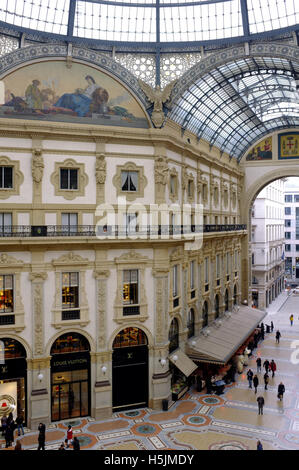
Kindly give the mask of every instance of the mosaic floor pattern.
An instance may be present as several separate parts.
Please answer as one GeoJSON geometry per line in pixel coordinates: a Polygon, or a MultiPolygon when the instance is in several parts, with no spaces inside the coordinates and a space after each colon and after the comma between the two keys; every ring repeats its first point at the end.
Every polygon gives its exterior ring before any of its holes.
{"type": "MultiPolygon", "coordinates": [[[[298,365],[291,362],[292,342],[299,337],[299,320],[290,328],[289,316],[292,311],[299,311],[299,296],[288,298],[279,311],[269,313],[264,323],[274,322],[275,328],[273,334],[266,334],[265,339],[254,352],[246,369],[238,376],[235,384],[225,388],[223,395],[218,396],[199,393],[192,389],[180,400],[175,402],[169,411],[154,411],[147,408],[114,414],[110,419],[98,421],[91,418],[74,419],[52,424],[46,429],[46,449],[57,449],[66,436],[67,425],[71,423],[75,434],[79,439],[82,450],[170,450],[254,450],[258,439],[262,441],[265,450],[282,449],[299,450],[299,390],[299,376],[298,365]],[[275,378],[270,378],[268,390],[264,390],[263,377],[264,371],[258,375],[260,383],[257,396],[248,386],[246,374],[249,367],[256,373],[256,357],[261,356],[262,361],[274,359],[278,367],[275,378]],[[277,387],[281,380],[285,383],[286,391],[282,403],[277,398],[277,387]],[[258,395],[264,396],[265,401],[264,414],[259,416],[256,399],[258,395]],[[282,334],[280,344],[275,343],[275,331],[278,327],[282,334]]],[[[19,437],[25,450],[37,448],[37,431],[27,430],[24,436],[19,437]]],[[[0,439],[0,446],[4,447],[4,441],[0,439]]]]}

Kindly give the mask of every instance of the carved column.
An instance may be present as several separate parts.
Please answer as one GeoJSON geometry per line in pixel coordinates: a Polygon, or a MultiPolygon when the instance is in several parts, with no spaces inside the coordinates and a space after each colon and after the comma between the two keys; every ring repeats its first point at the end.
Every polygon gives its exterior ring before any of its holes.
{"type": "Polygon", "coordinates": [[[96,178],[96,201],[97,205],[105,202],[105,192],[106,170],[106,165],[105,154],[103,153],[97,153],[96,156],[95,174],[96,178]]]}
{"type": "Polygon", "coordinates": [[[33,350],[34,356],[42,356],[44,352],[44,306],[43,283],[47,277],[47,272],[33,272],[29,274],[29,278],[32,283],[33,314],[33,350]]]}
{"type": "Polygon", "coordinates": [[[44,163],[42,153],[41,142],[39,141],[34,143],[39,146],[32,148],[32,156],[31,165],[33,184],[33,192],[32,199],[33,203],[32,224],[35,225],[43,225],[44,222],[43,217],[43,213],[34,206],[38,205],[42,203],[42,181],[44,170],[44,163]]]}
{"type": "Polygon", "coordinates": [[[93,274],[97,282],[97,314],[96,318],[97,338],[97,346],[99,350],[105,350],[107,346],[107,320],[106,316],[107,312],[107,280],[110,274],[109,270],[102,269],[96,268],[93,274]]]}

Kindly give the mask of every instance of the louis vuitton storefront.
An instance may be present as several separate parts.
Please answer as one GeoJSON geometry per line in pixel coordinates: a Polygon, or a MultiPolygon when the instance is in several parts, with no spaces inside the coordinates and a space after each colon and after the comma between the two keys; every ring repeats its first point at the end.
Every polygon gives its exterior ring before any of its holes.
{"type": "Polygon", "coordinates": [[[0,346],[1,350],[0,363],[0,418],[5,415],[8,416],[11,411],[15,420],[18,415],[22,415],[26,424],[27,421],[27,409],[26,405],[27,401],[27,364],[25,348],[18,341],[11,338],[0,338],[0,346]]]}
{"type": "Polygon", "coordinates": [[[51,417],[52,421],[56,421],[70,418],[87,416],[90,415],[90,348],[89,343],[85,337],[77,333],[68,333],[59,337],[54,343],[51,349],[51,417]]]}

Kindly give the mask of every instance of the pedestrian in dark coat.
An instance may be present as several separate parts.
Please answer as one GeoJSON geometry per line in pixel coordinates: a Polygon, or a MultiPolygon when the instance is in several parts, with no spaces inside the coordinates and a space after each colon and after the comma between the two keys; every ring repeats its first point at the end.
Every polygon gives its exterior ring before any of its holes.
{"type": "Polygon", "coordinates": [[[275,361],[272,358],[270,365],[270,369],[272,372],[272,379],[275,376],[275,372],[277,368],[275,361]]]}
{"type": "Polygon", "coordinates": [[[14,430],[13,426],[10,424],[6,426],[5,434],[6,448],[11,447],[13,442],[14,438],[13,434],[14,430]]]}
{"type": "Polygon", "coordinates": [[[45,424],[41,423],[40,423],[38,427],[39,434],[38,439],[38,449],[36,450],[45,450],[45,433],[46,429],[45,424]]]}
{"type": "Polygon", "coordinates": [[[255,393],[257,393],[257,388],[259,384],[259,381],[257,376],[256,374],[253,378],[253,384],[255,389],[255,393]]]}
{"type": "Polygon", "coordinates": [[[257,372],[261,372],[261,364],[262,362],[260,357],[258,357],[256,361],[257,367],[257,372]]]}
{"type": "Polygon", "coordinates": [[[263,408],[265,401],[264,403],[264,398],[261,396],[260,395],[257,399],[258,405],[258,412],[259,416],[261,413],[263,416],[263,408]]]}
{"type": "Polygon", "coordinates": [[[2,435],[5,436],[5,432],[7,425],[7,419],[8,419],[6,415],[3,415],[1,419],[2,435]]]}
{"type": "Polygon", "coordinates": [[[257,450],[263,450],[263,447],[261,441],[257,441],[257,450]]]}
{"type": "Polygon", "coordinates": [[[78,438],[75,436],[73,440],[73,450],[80,450],[80,444],[78,438]]]}
{"type": "Polygon", "coordinates": [[[269,376],[267,372],[264,374],[264,375],[265,390],[267,390],[267,386],[269,382],[269,376]]]}
{"type": "Polygon", "coordinates": [[[284,392],[285,392],[285,387],[283,383],[281,381],[280,384],[278,386],[278,397],[280,400],[281,401],[282,401],[284,392]]]}
{"type": "Polygon", "coordinates": [[[270,364],[268,360],[269,359],[266,359],[263,364],[263,366],[265,369],[266,373],[268,373],[269,368],[270,364]]]}
{"type": "Polygon", "coordinates": [[[271,334],[273,332],[274,326],[273,321],[271,321],[271,334]]]}
{"type": "Polygon", "coordinates": [[[279,330],[277,330],[276,335],[276,343],[278,343],[279,345],[281,334],[279,330]]]}
{"type": "Polygon", "coordinates": [[[247,373],[247,377],[249,384],[249,388],[253,388],[252,387],[253,373],[251,369],[249,369],[247,373]]]}

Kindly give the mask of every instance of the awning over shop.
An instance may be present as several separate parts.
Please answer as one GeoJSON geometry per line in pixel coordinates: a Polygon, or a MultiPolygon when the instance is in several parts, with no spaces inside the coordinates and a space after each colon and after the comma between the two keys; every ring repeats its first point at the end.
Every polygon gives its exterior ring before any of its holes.
{"type": "Polygon", "coordinates": [[[168,356],[169,360],[187,377],[188,377],[197,369],[197,365],[179,348],[178,348],[168,356]],[[173,359],[175,358],[176,360],[173,359]]]}
{"type": "Polygon", "coordinates": [[[253,332],[258,325],[268,313],[245,306],[240,306],[238,310],[230,313],[230,315],[225,315],[220,319],[216,320],[214,324],[205,329],[199,336],[190,340],[187,346],[186,351],[189,357],[194,360],[201,362],[205,362],[219,364],[226,364],[238,349],[253,332]],[[206,333],[209,329],[209,334],[206,333]]]}

